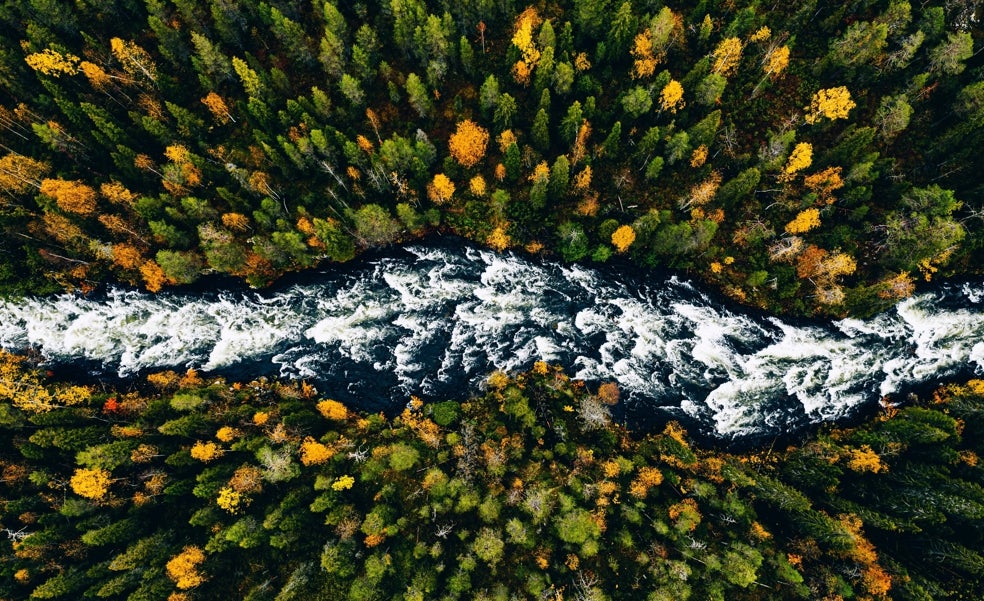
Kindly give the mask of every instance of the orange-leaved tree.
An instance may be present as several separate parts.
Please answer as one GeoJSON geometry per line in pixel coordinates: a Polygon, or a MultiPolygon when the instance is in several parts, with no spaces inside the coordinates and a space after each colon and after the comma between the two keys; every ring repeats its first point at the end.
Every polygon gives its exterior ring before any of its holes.
{"type": "Polygon", "coordinates": [[[59,207],[65,211],[81,215],[90,215],[95,211],[97,204],[95,190],[79,181],[69,181],[58,179],[44,179],[41,183],[40,192],[54,199],[59,207]]]}
{"type": "Polygon", "coordinates": [[[458,123],[456,130],[449,139],[449,149],[452,155],[458,163],[465,167],[472,167],[484,157],[489,139],[489,131],[470,120],[465,120],[458,123]]]}

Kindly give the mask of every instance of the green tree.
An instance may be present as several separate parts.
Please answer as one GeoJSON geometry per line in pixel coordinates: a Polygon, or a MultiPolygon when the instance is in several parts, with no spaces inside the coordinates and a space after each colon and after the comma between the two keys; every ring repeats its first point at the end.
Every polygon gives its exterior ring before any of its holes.
{"type": "Polygon", "coordinates": [[[900,203],[901,209],[888,214],[885,227],[886,237],[886,258],[891,268],[907,271],[912,271],[920,267],[926,272],[933,262],[945,263],[953,250],[957,248],[966,235],[965,228],[951,216],[962,204],[954,197],[953,192],[934,184],[924,188],[915,188],[904,194],[900,203]]]}
{"type": "Polygon", "coordinates": [[[718,73],[711,73],[702,79],[695,89],[695,98],[697,102],[706,106],[713,106],[719,102],[723,94],[727,84],[727,78],[718,73]]]}
{"type": "Polygon", "coordinates": [[[887,24],[864,21],[857,21],[848,27],[844,34],[830,44],[829,60],[839,66],[856,67],[880,62],[882,55],[887,44],[888,28],[887,24]]]}
{"type": "Polygon", "coordinates": [[[330,260],[341,262],[347,261],[355,256],[355,247],[352,238],[339,221],[331,219],[325,220],[316,217],[311,221],[316,235],[325,248],[325,253],[330,260]]]}
{"type": "Polygon", "coordinates": [[[570,176],[570,165],[566,155],[559,155],[552,166],[549,181],[549,194],[552,199],[557,200],[563,199],[567,194],[570,176]]]}
{"type": "Polygon", "coordinates": [[[890,141],[908,127],[913,110],[904,93],[897,96],[887,96],[883,98],[874,118],[880,136],[886,141],[890,141]]]}
{"type": "Polygon", "coordinates": [[[410,73],[407,77],[406,82],[406,88],[409,103],[417,112],[421,118],[426,118],[432,111],[432,103],[427,89],[418,76],[414,73],[410,73]]]}
{"type": "Polygon", "coordinates": [[[930,61],[930,69],[934,72],[946,75],[958,75],[965,69],[964,61],[973,56],[973,38],[969,32],[949,32],[947,39],[931,50],[929,55],[930,61]]]}
{"type": "Polygon", "coordinates": [[[478,532],[472,545],[472,549],[478,557],[487,563],[494,569],[499,562],[503,559],[504,553],[505,545],[501,537],[501,533],[491,528],[485,527],[478,532]]]}
{"type": "Polygon", "coordinates": [[[499,84],[497,79],[494,74],[489,74],[481,86],[479,93],[480,105],[484,115],[490,118],[498,103],[500,95],[499,84]]]}
{"type": "Polygon", "coordinates": [[[339,82],[339,91],[349,102],[352,106],[357,107],[362,105],[365,100],[365,94],[360,85],[357,79],[347,73],[343,73],[339,82]]]}
{"type": "Polygon", "coordinates": [[[608,21],[610,0],[575,0],[573,13],[574,21],[585,35],[596,39],[600,36],[602,28],[608,21]]]}
{"type": "Polygon", "coordinates": [[[395,241],[401,230],[399,222],[394,219],[386,209],[376,204],[370,203],[353,212],[352,217],[355,227],[355,236],[364,246],[376,246],[388,244],[395,241]]]}
{"type": "Polygon", "coordinates": [[[504,93],[499,96],[494,114],[494,121],[499,128],[504,129],[509,128],[512,124],[515,117],[518,111],[518,105],[515,99],[508,93],[504,93]]]}
{"type": "Polygon", "coordinates": [[[558,516],[555,522],[557,534],[562,541],[573,544],[582,544],[589,540],[598,538],[601,533],[600,527],[589,512],[583,509],[577,508],[558,516]]]}
{"type": "Polygon", "coordinates": [[[531,132],[531,140],[534,147],[541,152],[546,152],[549,148],[550,144],[549,125],[549,116],[546,110],[540,109],[535,115],[531,132]]]}
{"type": "Polygon", "coordinates": [[[569,107],[565,116],[561,122],[560,128],[562,139],[568,144],[573,144],[584,119],[581,102],[575,100],[569,107]]]}
{"type": "Polygon", "coordinates": [[[640,86],[636,86],[630,90],[622,97],[621,102],[623,110],[633,118],[638,118],[647,113],[652,109],[653,100],[647,89],[640,86]]]}

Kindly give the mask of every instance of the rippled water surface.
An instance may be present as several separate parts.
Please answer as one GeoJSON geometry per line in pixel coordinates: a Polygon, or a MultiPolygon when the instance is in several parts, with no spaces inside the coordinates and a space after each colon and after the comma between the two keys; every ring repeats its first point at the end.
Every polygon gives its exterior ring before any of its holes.
{"type": "Polygon", "coordinates": [[[37,348],[53,365],[82,361],[124,378],[150,370],[192,367],[249,378],[264,373],[313,380],[322,393],[374,410],[404,403],[410,393],[437,398],[461,398],[479,387],[490,370],[522,370],[541,360],[562,364],[572,376],[594,382],[617,380],[629,419],[643,419],[655,413],[684,414],[699,423],[704,433],[730,438],[787,433],[808,424],[838,418],[899,389],[969,371],[984,372],[984,284],[953,285],[908,299],[892,310],[870,320],[844,320],[827,324],[796,324],[733,309],[688,282],[673,277],[637,275],[621,277],[583,267],[539,262],[462,247],[417,245],[355,267],[268,292],[210,292],[150,294],[117,288],[96,299],[67,295],[0,303],[0,346],[10,349],[37,348]]]}

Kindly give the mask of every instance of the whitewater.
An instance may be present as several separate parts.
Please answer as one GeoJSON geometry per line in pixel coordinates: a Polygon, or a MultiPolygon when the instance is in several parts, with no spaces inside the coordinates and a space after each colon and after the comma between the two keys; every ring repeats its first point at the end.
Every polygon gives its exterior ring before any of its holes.
{"type": "Polygon", "coordinates": [[[489,252],[465,246],[432,244],[409,246],[341,270],[328,271],[267,291],[193,291],[152,294],[118,287],[92,297],[72,294],[0,302],[0,346],[10,351],[35,350],[50,367],[85,365],[91,376],[135,377],[155,370],[192,368],[237,378],[270,375],[311,381],[323,394],[372,411],[402,406],[412,394],[432,399],[461,399],[480,389],[490,371],[520,372],[540,360],[563,366],[568,374],[591,385],[615,380],[622,393],[621,419],[646,422],[656,416],[684,418],[703,434],[729,439],[788,434],[811,424],[845,418],[885,397],[931,381],[984,371],[984,283],[945,285],[905,300],[891,310],[868,320],[848,319],[828,323],[788,321],[735,308],[683,278],[652,273],[625,274],[489,252]]]}

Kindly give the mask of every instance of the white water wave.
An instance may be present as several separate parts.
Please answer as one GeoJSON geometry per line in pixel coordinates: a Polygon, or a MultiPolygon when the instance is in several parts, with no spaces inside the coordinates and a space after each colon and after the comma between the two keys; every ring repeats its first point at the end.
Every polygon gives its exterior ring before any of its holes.
{"type": "Polygon", "coordinates": [[[10,349],[35,348],[54,365],[80,359],[100,362],[105,370],[125,377],[157,369],[192,367],[233,374],[239,365],[284,376],[315,380],[320,390],[372,406],[403,403],[409,394],[461,397],[478,388],[489,370],[521,371],[539,360],[562,364],[574,377],[594,383],[618,381],[627,410],[638,418],[662,409],[691,416],[705,431],[727,437],[787,432],[809,423],[840,418],[883,395],[964,371],[984,372],[984,286],[964,284],[907,299],[892,310],[869,320],[848,319],[828,324],[795,324],[729,309],[679,277],[617,277],[585,267],[533,262],[481,250],[415,246],[352,271],[268,293],[149,294],[117,288],[97,299],[68,295],[0,302],[0,346],[10,349]]]}

